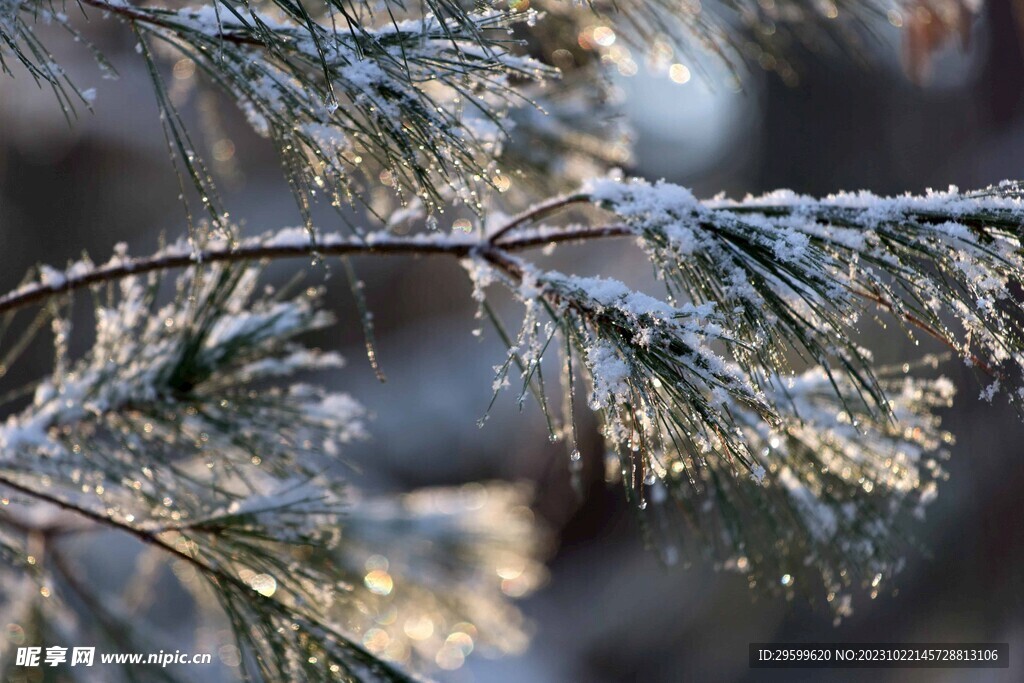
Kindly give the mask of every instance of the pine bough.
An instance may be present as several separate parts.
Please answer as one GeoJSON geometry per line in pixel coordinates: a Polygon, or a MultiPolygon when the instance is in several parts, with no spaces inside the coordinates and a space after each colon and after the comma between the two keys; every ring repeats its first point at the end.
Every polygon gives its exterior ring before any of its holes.
{"type": "MultiPolygon", "coordinates": [[[[504,654],[525,648],[527,628],[507,597],[524,595],[542,581],[545,537],[529,512],[526,488],[497,483],[379,498],[362,495],[345,482],[344,449],[368,433],[366,414],[355,399],[301,379],[343,366],[339,355],[305,347],[302,336],[332,323],[317,287],[278,293],[260,281],[264,263],[291,258],[340,259],[359,302],[370,361],[378,371],[372,324],[351,257],[433,255],[457,258],[468,272],[480,313],[508,348],[494,380],[494,392],[517,383],[521,402],[533,395],[578,484],[585,459],[577,444],[577,400],[593,409],[603,427],[607,479],[621,482],[651,542],[668,562],[702,553],[763,589],[824,600],[838,618],[848,614],[857,588],[875,592],[902,568],[907,522],[935,498],[951,438],[934,413],[952,403],[953,384],[929,372],[943,360],[961,360],[981,377],[980,399],[1022,405],[1021,231],[1024,200],[1017,184],[886,198],[858,192],[815,199],[785,191],[741,200],[698,200],[684,187],[616,176],[609,168],[627,159],[604,116],[612,104],[593,81],[603,60],[577,53],[558,95],[544,87],[558,73],[543,61],[586,21],[618,22],[627,41],[670,27],[741,63],[744,26],[772,19],[725,1],[713,16],[656,3],[627,3],[616,16],[593,15],[595,9],[553,5],[546,21],[521,5],[470,11],[448,0],[430,0],[420,16],[400,4],[331,0],[315,9],[283,0],[175,8],[113,0],[82,0],[80,10],[126,23],[153,81],[172,158],[207,218],[189,221],[187,236],[146,257],[131,256],[122,245],[108,261],[40,267],[0,300],[0,379],[46,326],[56,342],[52,374],[4,394],[5,420],[0,428],[0,533],[5,611],[36,638],[64,631],[68,610],[87,608],[95,631],[120,650],[143,650],[160,635],[134,626],[131,596],[100,599],[69,562],[64,537],[107,528],[140,542],[140,568],[170,558],[182,586],[233,628],[237,660],[247,678],[270,680],[405,680],[411,671],[458,667],[473,648],[504,654]],[[187,61],[205,76],[195,86],[218,89],[235,101],[254,128],[274,142],[303,217],[303,226],[252,236],[231,223],[163,81],[160,54],[187,61]],[[614,280],[544,270],[528,257],[534,250],[602,239],[631,240],[646,255],[665,290],[656,298],[614,280]],[[880,367],[860,341],[863,324],[885,320],[937,350],[898,367],[880,367]],[[322,194],[346,218],[354,205],[386,218],[384,227],[335,233],[317,229],[309,209],[322,194]],[[524,304],[518,333],[508,332],[490,304],[498,287],[524,304]],[[470,234],[438,231],[439,219],[456,206],[477,216],[470,234]],[[76,300],[92,298],[94,332],[72,330],[76,300]],[[559,355],[560,388],[543,379],[548,355],[559,355]],[[378,183],[392,189],[392,205],[370,197],[378,183]],[[406,236],[394,227],[419,220],[427,229],[406,236]],[[73,358],[68,344],[82,336],[88,351],[73,358]],[[528,206],[551,187],[567,192],[528,206]]],[[[49,85],[68,116],[96,95],[72,85],[39,40],[54,23],[84,42],[68,15],[33,0],[0,0],[0,65],[49,85]]],[[[775,19],[803,36],[843,8],[790,1],[775,19]]],[[[843,30],[856,30],[873,6],[853,4],[843,30]]]]}

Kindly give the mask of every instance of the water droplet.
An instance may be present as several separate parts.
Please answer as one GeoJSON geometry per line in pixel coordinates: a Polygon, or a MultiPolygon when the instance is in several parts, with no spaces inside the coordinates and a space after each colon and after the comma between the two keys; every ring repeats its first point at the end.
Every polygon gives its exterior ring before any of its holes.
{"type": "Polygon", "coordinates": [[[578,496],[582,496],[583,491],[582,476],[583,463],[580,452],[575,448],[569,455],[569,467],[571,483],[572,488],[578,496]]]}

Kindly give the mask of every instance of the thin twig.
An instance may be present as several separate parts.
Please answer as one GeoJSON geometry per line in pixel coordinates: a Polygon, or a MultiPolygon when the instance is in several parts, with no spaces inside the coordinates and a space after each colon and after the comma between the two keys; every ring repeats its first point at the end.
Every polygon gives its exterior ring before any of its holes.
{"type": "Polygon", "coordinates": [[[501,237],[523,225],[533,222],[538,219],[560,210],[572,204],[590,202],[590,196],[583,194],[575,194],[557,198],[534,207],[516,216],[508,223],[490,236],[488,241],[492,244],[496,243],[501,237]]]}
{"type": "Polygon", "coordinates": [[[159,538],[155,534],[77,505],[45,492],[37,490],[19,483],[4,475],[0,475],[0,486],[4,486],[23,494],[86,518],[92,521],[127,533],[147,544],[161,548],[193,565],[205,573],[213,575],[220,579],[228,580],[241,586],[247,586],[238,579],[218,569],[205,564],[187,553],[181,551],[159,538]]]}
{"type": "MultiPolygon", "coordinates": [[[[897,311],[894,305],[880,296],[851,287],[846,287],[850,292],[873,302],[889,311],[894,317],[901,319],[915,326],[940,342],[951,350],[958,354],[962,351],[951,341],[947,337],[913,314],[897,311]]],[[[973,363],[983,370],[987,374],[994,377],[1001,377],[987,362],[972,353],[968,353],[973,363]]]]}
{"type": "Polygon", "coordinates": [[[622,224],[613,224],[604,226],[581,228],[568,228],[560,232],[552,232],[548,229],[544,232],[530,233],[505,241],[495,241],[496,235],[489,240],[490,244],[505,251],[518,251],[554,243],[581,241],[598,238],[625,236],[635,236],[636,232],[631,228],[622,224]]]}

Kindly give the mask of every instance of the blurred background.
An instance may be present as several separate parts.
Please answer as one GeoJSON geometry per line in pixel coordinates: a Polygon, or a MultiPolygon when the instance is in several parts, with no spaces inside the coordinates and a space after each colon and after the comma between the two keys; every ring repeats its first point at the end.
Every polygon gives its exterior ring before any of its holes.
{"type": "MultiPolygon", "coordinates": [[[[503,358],[503,346],[489,329],[477,339],[468,282],[458,265],[446,260],[388,259],[356,262],[377,322],[380,360],[389,381],[378,384],[363,357],[361,334],[344,278],[328,276],[329,301],[341,320],[319,342],[343,351],[351,363],[333,381],[361,399],[375,415],[372,440],[349,454],[362,467],[361,486],[388,491],[495,478],[536,482],[535,512],[555,538],[548,584],[519,604],[533,622],[534,642],[526,654],[503,660],[470,659],[464,668],[438,676],[450,681],[850,681],[1020,681],[1024,675],[1024,426],[1006,409],[977,401],[978,383],[956,363],[944,368],[961,390],[955,407],[943,416],[957,440],[947,467],[951,476],[916,533],[926,552],[908,549],[908,565],[889,593],[855,598],[855,614],[836,627],[825,610],[751,594],[743,577],[721,573],[699,560],[666,568],[642,543],[639,528],[618,487],[604,485],[602,452],[593,421],[581,424],[586,495],[578,499],[569,486],[564,446],[548,444],[540,411],[528,403],[521,415],[511,395],[500,399],[482,430],[476,424],[488,405],[493,366],[503,358]],[[747,644],[756,641],[1010,642],[1010,670],[749,670],[747,644]]],[[[952,44],[932,55],[929,78],[915,84],[901,63],[901,33],[882,19],[866,64],[843,56],[793,55],[800,81],[786,85],[776,74],[746,73],[740,88],[714,64],[680,84],[662,73],[615,77],[626,117],[636,132],[634,174],[693,186],[698,195],[755,193],[781,187],[817,195],[841,189],[895,193],[958,185],[965,190],[1024,175],[1024,41],[1010,0],[991,0],[975,19],[966,51],[952,44]]],[[[120,81],[104,80],[82,52],[57,53],[81,87],[97,87],[96,112],[67,125],[50,95],[25,78],[0,80],[0,290],[11,289],[36,262],[60,265],[86,251],[100,260],[121,240],[139,254],[155,247],[160,235],[181,235],[183,215],[149,83],[127,31],[97,31],[101,46],[122,75],[120,81]]],[[[188,112],[216,133],[202,142],[210,149],[226,204],[250,233],[300,222],[269,143],[254,136],[229,102],[196,98],[188,112]]],[[[625,244],[602,244],[554,257],[558,267],[582,274],[602,273],[643,285],[648,271],[625,244]]],[[[910,344],[895,334],[876,347],[882,361],[909,356],[910,344]]],[[[50,351],[41,343],[18,370],[26,379],[45,367],[50,351]]],[[[282,281],[295,269],[280,265],[282,281]]],[[[512,323],[515,308],[501,309],[512,323]]]]}

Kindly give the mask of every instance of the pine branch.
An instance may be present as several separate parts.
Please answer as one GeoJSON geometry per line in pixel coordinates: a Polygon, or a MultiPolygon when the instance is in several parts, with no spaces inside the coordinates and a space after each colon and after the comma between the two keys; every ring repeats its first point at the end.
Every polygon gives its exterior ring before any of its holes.
{"type": "MultiPolygon", "coordinates": [[[[129,4],[121,0],[80,0],[131,27],[153,82],[171,156],[196,189],[213,227],[190,230],[189,238],[141,258],[120,249],[103,265],[84,259],[60,270],[45,266],[0,300],[3,328],[24,328],[1,356],[5,372],[48,322],[55,340],[54,368],[31,389],[6,393],[14,407],[0,428],[0,481],[25,511],[57,507],[99,527],[115,528],[191,567],[206,581],[189,587],[204,604],[212,592],[235,632],[248,676],[270,680],[405,680],[393,662],[458,666],[476,643],[511,652],[526,643],[519,613],[503,599],[533,589],[544,576],[535,559],[543,545],[531,520],[506,521],[527,494],[497,485],[390,500],[364,500],[337,477],[344,445],[364,435],[363,411],[352,398],[300,382],[295,374],[340,367],[340,357],[306,348],[297,340],[329,323],[313,287],[295,297],[258,291],[259,263],[298,257],[443,255],[460,259],[473,281],[473,296],[508,348],[493,383],[495,394],[519,371],[519,400],[533,392],[555,438],[565,439],[575,483],[584,459],[577,443],[576,402],[583,395],[599,418],[615,476],[667,561],[695,539],[723,566],[745,572],[751,584],[784,592],[818,591],[839,618],[848,613],[852,586],[874,589],[900,569],[904,516],[920,514],[935,494],[947,435],[932,412],[949,405],[953,388],[944,380],[919,380],[882,368],[858,341],[864,317],[891,315],[911,337],[921,331],[988,376],[980,398],[1024,404],[1024,309],[1015,289],[1024,271],[1024,194],[1017,185],[889,198],[860,193],[813,199],[785,192],[737,201],[698,201],[687,189],[661,182],[598,180],[505,218],[494,209],[516,207],[629,157],[615,126],[575,119],[608,113],[602,89],[581,109],[581,95],[599,61],[636,69],[609,26],[580,29],[581,9],[560,4],[550,30],[531,32],[537,13],[466,8],[451,0],[429,0],[419,15],[396,2],[333,0],[314,9],[287,0],[181,8],[129,4]],[[228,216],[163,81],[156,55],[167,48],[197,66],[277,147],[306,225],[243,238],[228,216]],[[542,270],[525,258],[530,249],[627,236],[639,245],[666,286],[664,300],[634,291],[618,281],[542,270]],[[465,206],[477,219],[452,226],[471,234],[324,233],[313,228],[311,205],[320,193],[340,208],[379,180],[404,206],[387,223],[424,219],[429,229],[446,208],[465,206]],[[552,39],[573,34],[584,57],[563,102],[540,89],[556,72],[527,53],[553,59],[552,39]],[[78,359],[69,352],[73,295],[85,289],[95,297],[95,340],[78,359]],[[505,332],[485,296],[499,282],[526,306],[518,335],[505,332]],[[563,420],[552,420],[541,364],[551,348],[561,352],[563,420]],[[380,614],[400,611],[416,637],[386,632],[380,614]],[[181,270],[169,301],[160,292],[170,270],[181,270]],[[440,641],[432,614],[457,628],[440,641]],[[429,540],[431,553],[409,543],[411,536],[429,540]],[[509,133],[510,119],[523,129],[518,143],[509,133]],[[553,117],[531,108],[549,102],[553,117]]],[[[791,82],[796,72],[774,48],[798,36],[814,48],[852,25],[859,32],[878,4],[788,0],[756,6],[726,0],[700,11],[661,1],[623,5],[619,29],[635,39],[681,30],[732,64],[752,59],[791,82]]],[[[10,54],[38,81],[52,87],[67,114],[77,93],[34,34],[33,21],[68,21],[34,0],[0,0],[0,68],[10,54]]],[[[32,566],[28,540],[80,529],[50,520],[35,528],[7,513],[0,517],[0,552],[32,566]]],[[[347,260],[371,363],[379,373],[369,313],[347,260]]],[[[659,37],[655,49],[674,54],[659,37]]]]}
{"type": "MultiPolygon", "coordinates": [[[[952,391],[947,382],[900,382],[875,366],[871,352],[855,342],[859,321],[872,304],[912,329],[921,329],[995,380],[980,393],[989,402],[999,393],[1018,406],[1024,349],[1020,335],[1021,301],[1010,288],[1024,272],[1020,239],[1024,207],[1014,184],[963,194],[956,191],[884,199],[865,193],[814,200],[784,192],[742,201],[697,201],[687,190],[664,183],[602,181],[524,212],[493,233],[491,250],[475,252],[466,264],[478,288],[500,281],[527,305],[526,322],[510,353],[525,368],[539,367],[545,346],[537,337],[532,302],[540,302],[591,376],[590,404],[600,415],[610,452],[620,454],[614,466],[641,515],[668,544],[666,558],[678,554],[679,521],[686,523],[720,562],[749,574],[751,584],[788,592],[797,579],[805,591],[820,590],[839,618],[849,612],[849,586],[874,588],[900,570],[901,519],[932,499],[943,470],[924,454],[949,442],[930,411],[949,404],[952,391]],[[615,281],[545,272],[500,250],[503,245],[583,234],[587,227],[546,223],[561,212],[591,202],[623,222],[608,232],[633,235],[667,285],[668,302],[654,299],[615,281]]],[[[500,368],[495,387],[507,384],[508,363],[500,368]]]]}
{"type": "MultiPolygon", "coordinates": [[[[475,629],[441,647],[448,662],[467,655],[474,639],[498,653],[521,647],[524,638],[521,617],[499,588],[511,538],[523,546],[514,557],[530,568],[508,591],[523,595],[543,578],[532,555],[541,551],[533,524],[508,525],[508,514],[525,503],[526,492],[480,486],[477,503],[491,497],[495,518],[473,527],[445,520],[435,541],[450,543],[466,556],[463,574],[436,569],[437,558],[423,557],[403,569],[397,562],[401,543],[379,530],[381,521],[367,512],[387,509],[388,501],[365,502],[367,510],[354,511],[337,473],[344,444],[364,435],[362,410],[351,398],[300,383],[293,375],[339,367],[338,356],[302,348],[294,339],[331,321],[316,305],[320,292],[313,287],[292,298],[257,289],[259,268],[226,261],[191,266],[178,276],[170,302],[161,304],[162,272],[134,270],[122,248],[113,260],[124,272],[119,282],[108,281],[106,298],[96,289],[96,333],[89,352],[75,362],[61,349],[56,373],[38,383],[32,402],[0,424],[0,488],[19,495],[17,506],[43,519],[38,503],[68,511],[93,524],[119,530],[192,566],[205,580],[197,601],[218,600],[233,629],[249,676],[263,680],[300,679],[407,680],[386,660],[405,659],[358,635],[367,628],[366,604],[383,599],[373,571],[358,568],[384,552],[396,560],[387,581],[401,583],[404,608],[417,620],[441,609],[454,624],[472,621],[475,629]],[[473,584],[474,601],[456,598],[473,584]],[[285,389],[273,384],[287,378],[285,389]]],[[[62,522],[44,527],[14,527],[27,535],[82,533],[85,529],[62,522]]],[[[400,516],[407,525],[431,525],[429,510],[408,510],[400,516]]],[[[275,246],[309,236],[302,228],[274,236],[275,246]]],[[[435,499],[451,510],[463,492],[436,492],[435,499]]],[[[70,327],[58,316],[58,348],[68,345],[70,327]]],[[[0,533],[18,519],[0,516],[0,533]]],[[[58,272],[44,267],[44,279],[52,284],[58,272]]],[[[192,254],[185,242],[170,249],[192,254]]]]}
{"type": "MultiPolygon", "coordinates": [[[[39,303],[55,296],[137,275],[183,268],[194,265],[225,263],[240,263],[325,256],[371,255],[376,256],[418,256],[441,255],[462,258],[474,252],[491,248],[486,241],[441,234],[398,237],[386,232],[369,233],[359,237],[346,237],[336,233],[321,234],[314,232],[312,237],[305,229],[288,228],[262,237],[246,239],[236,243],[210,241],[204,249],[196,250],[184,241],[147,257],[131,258],[116,256],[104,264],[97,266],[87,261],[76,262],[62,272],[51,268],[38,281],[30,282],[0,297],[0,315],[39,303]]],[[[510,253],[554,244],[629,235],[628,230],[618,226],[608,226],[561,232],[556,235],[531,235],[501,244],[501,250],[510,253]]]]}
{"type": "MultiPolygon", "coordinates": [[[[487,166],[506,138],[502,121],[511,107],[529,104],[519,93],[519,83],[555,77],[555,72],[541,63],[511,53],[516,44],[507,37],[509,27],[528,18],[494,11],[475,11],[444,19],[431,15],[374,29],[349,16],[349,31],[342,32],[305,14],[302,4],[280,3],[287,20],[225,3],[199,9],[150,8],[96,0],[82,1],[127,20],[142,36],[166,43],[192,60],[213,83],[238,102],[257,132],[272,139],[281,155],[289,183],[309,224],[308,206],[318,192],[327,192],[336,206],[361,192],[359,176],[387,172],[395,189],[426,201],[433,212],[446,193],[467,200],[491,174],[487,166]]],[[[205,182],[196,185],[203,197],[211,194],[205,182]]]]}
{"type": "MultiPolygon", "coordinates": [[[[686,190],[667,185],[601,183],[594,189],[543,205],[511,224],[513,231],[564,207],[591,200],[619,215],[639,238],[664,276],[670,295],[715,302],[719,310],[741,314],[741,338],[751,345],[777,345],[776,354],[801,346],[812,360],[838,355],[849,373],[865,371],[870,363],[852,341],[837,350],[832,340],[848,339],[864,308],[857,302],[872,302],[937,339],[997,378],[1006,376],[988,365],[992,361],[1012,362],[1022,347],[1014,322],[1019,310],[1006,286],[1020,266],[1019,237],[1022,208],[1011,187],[961,195],[954,190],[917,197],[878,198],[866,193],[838,196],[820,201],[785,193],[740,201],[697,202],[686,190]],[[965,331],[961,337],[942,319],[945,314],[956,316],[965,331]],[[824,325],[830,334],[823,336],[814,329],[824,325]]],[[[559,228],[543,227],[515,232],[518,239],[560,235],[559,228]]],[[[869,374],[857,381],[870,394],[875,394],[869,374]]],[[[504,229],[495,235],[497,243],[509,232],[504,229]]]]}

